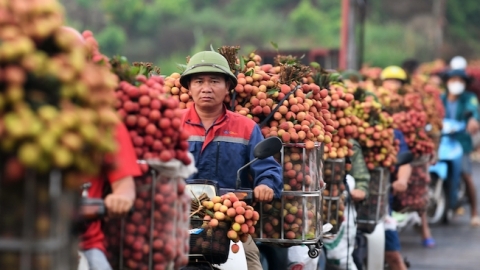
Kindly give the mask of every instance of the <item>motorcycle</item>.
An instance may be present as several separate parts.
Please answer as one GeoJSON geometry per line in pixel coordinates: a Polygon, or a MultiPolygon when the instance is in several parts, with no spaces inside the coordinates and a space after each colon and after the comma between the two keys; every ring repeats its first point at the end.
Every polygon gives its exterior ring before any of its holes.
{"type": "MultiPolygon", "coordinates": [[[[322,246],[318,246],[319,250],[317,248],[313,249],[309,246],[303,245],[291,247],[284,247],[272,245],[261,243],[257,243],[260,253],[261,265],[264,270],[274,269],[279,270],[292,269],[296,269],[297,265],[303,263],[296,262],[292,262],[291,253],[291,248],[299,248],[295,252],[297,256],[301,256],[305,260],[313,260],[311,264],[316,264],[320,265],[320,269],[325,269],[326,265],[325,264],[326,262],[325,253],[322,246]]],[[[325,234],[329,232],[333,227],[330,223],[327,223],[322,226],[322,233],[325,234]]]]}
{"type": "Polygon", "coordinates": [[[436,164],[431,166],[429,170],[431,181],[429,185],[429,201],[427,211],[428,220],[430,224],[437,224],[441,222],[448,223],[451,219],[455,210],[466,202],[465,184],[461,177],[461,172],[463,152],[462,145],[454,137],[457,133],[465,131],[466,127],[466,123],[451,119],[444,119],[439,149],[438,150],[438,160],[436,164]]]}
{"type": "MultiPolygon", "coordinates": [[[[187,182],[186,190],[193,198],[198,197],[205,192],[209,198],[211,198],[231,192],[235,193],[238,198],[247,202],[247,204],[253,202],[253,190],[244,188],[241,187],[240,173],[244,169],[257,160],[261,160],[272,156],[282,150],[282,143],[280,139],[276,137],[270,137],[257,144],[254,149],[254,159],[242,167],[237,172],[236,187],[235,189],[225,188],[219,188],[216,181],[199,179],[189,180],[187,182]]],[[[211,258],[205,254],[189,254],[189,264],[181,269],[184,270],[196,269],[241,270],[247,269],[247,265],[243,243],[239,242],[237,244],[240,248],[237,253],[230,252],[230,247],[228,250],[228,257],[225,261],[217,262],[213,262],[211,258]]],[[[191,229],[191,235],[197,233],[196,229],[191,229]]],[[[230,246],[234,244],[231,240],[230,242],[230,246]]]]}
{"type": "MultiPolygon", "coordinates": [[[[78,235],[85,231],[89,223],[90,222],[102,219],[108,215],[107,210],[103,199],[95,198],[88,198],[88,190],[91,186],[91,183],[86,183],[82,185],[82,198],[80,204],[80,210],[77,217],[73,230],[76,235],[78,235]]],[[[88,270],[89,268],[87,259],[82,251],[79,251],[79,263],[78,270],[88,270]]],[[[133,213],[133,207],[128,214],[133,213]]]]}
{"type": "MultiPolygon", "coordinates": [[[[381,219],[378,222],[373,228],[369,228],[369,230],[357,230],[356,245],[354,252],[354,257],[355,263],[358,269],[373,270],[384,269],[385,232],[386,226],[388,226],[385,221],[386,216],[381,219]]],[[[410,151],[399,154],[398,153],[396,166],[399,166],[407,164],[413,161],[414,157],[412,153],[410,151]]],[[[352,178],[349,182],[347,178],[348,186],[354,186],[354,182],[352,178]]],[[[388,214],[388,203],[385,207],[388,214]]]]}

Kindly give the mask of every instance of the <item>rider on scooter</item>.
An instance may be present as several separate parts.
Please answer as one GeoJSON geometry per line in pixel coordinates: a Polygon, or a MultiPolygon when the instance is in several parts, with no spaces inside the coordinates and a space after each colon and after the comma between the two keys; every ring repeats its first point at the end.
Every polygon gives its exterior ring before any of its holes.
{"type": "MultiPolygon", "coordinates": [[[[128,213],[132,206],[135,198],[135,187],[133,177],[140,175],[141,171],[136,162],[136,155],[130,137],[126,128],[120,121],[115,130],[115,137],[118,151],[112,156],[115,168],[105,172],[101,175],[90,179],[91,186],[88,191],[88,197],[93,198],[102,198],[105,182],[108,181],[111,186],[112,193],[107,195],[104,200],[106,209],[110,217],[117,217],[128,213]]],[[[104,235],[101,226],[101,221],[97,220],[89,223],[85,231],[81,236],[80,248],[84,254],[89,264],[89,269],[98,270],[110,270],[111,268],[106,257],[104,243],[103,245],[104,235]]],[[[61,27],[65,34],[76,36],[80,44],[84,44],[84,40],[81,34],[75,29],[68,27],[61,27]]]]}
{"type": "Polygon", "coordinates": [[[454,69],[449,71],[445,75],[445,83],[447,87],[448,93],[443,95],[442,98],[446,111],[446,118],[454,119],[460,121],[467,121],[467,132],[462,132],[454,136],[462,146],[464,153],[462,164],[462,175],[465,182],[471,210],[471,225],[475,227],[480,227],[480,218],[477,211],[476,194],[475,188],[472,177],[472,165],[470,157],[470,154],[473,150],[472,135],[480,130],[480,124],[479,126],[480,116],[478,110],[478,101],[474,93],[465,91],[470,81],[469,77],[463,69],[454,69]],[[467,112],[471,113],[473,117],[467,118],[467,112]]]}
{"type": "MultiPolygon", "coordinates": [[[[254,158],[253,151],[256,144],[264,139],[260,129],[254,121],[246,117],[228,110],[223,102],[229,91],[237,85],[237,80],[231,71],[227,61],[221,54],[211,51],[203,51],[192,56],[180,79],[181,85],[189,90],[194,102],[193,106],[185,110],[182,123],[183,129],[190,133],[189,142],[189,150],[194,156],[198,172],[191,178],[216,180],[221,188],[235,188],[236,171],[254,158]]],[[[242,187],[253,187],[255,200],[262,202],[270,201],[275,197],[279,197],[283,188],[281,174],[282,168],[273,158],[269,157],[252,164],[249,171],[243,171],[241,177],[242,187]]],[[[253,239],[249,237],[248,241],[243,244],[247,260],[248,269],[262,270],[259,251],[253,239]]]]}

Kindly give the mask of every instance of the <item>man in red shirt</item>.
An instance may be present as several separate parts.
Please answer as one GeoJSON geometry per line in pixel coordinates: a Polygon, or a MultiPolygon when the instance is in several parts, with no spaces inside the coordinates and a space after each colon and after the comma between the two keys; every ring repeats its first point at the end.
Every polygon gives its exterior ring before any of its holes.
{"type": "MultiPolygon", "coordinates": [[[[87,193],[90,198],[102,198],[104,187],[106,180],[110,183],[112,189],[112,193],[107,195],[104,200],[107,211],[110,217],[117,217],[126,214],[132,207],[135,197],[135,187],[133,177],[138,176],[142,173],[136,161],[136,155],[128,132],[123,123],[117,125],[115,132],[115,139],[117,143],[118,150],[114,155],[116,164],[115,169],[107,173],[106,177],[96,177],[91,179],[91,186],[87,193]]],[[[103,244],[104,236],[101,226],[101,220],[90,223],[86,231],[81,237],[81,249],[89,262],[89,269],[93,269],[104,270],[111,269],[105,255],[105,248],[103,244]]]]}
{"type": "MultiPolygon", "coordinates": [[[[111,186],[112,192],[105,197],[104,201],[109,217],[116,217],[124,215],[129,212],[133,204],[135,197],[135,186],[133,177],[141,175],[141,171],[136,161],[136,155],[128,132],[124,124],[120,122],[116,127],[115,132],[115,139],[117,143],[117,150],[113,155],[115,166],[113,170],[106,172],[105,176],[101,176],[95,177],[90,180],[91,186],[88,191],[88,197],[93,198],[102,198],[104,187],[107,180],[111,186]]],[[[104,235],[101,226],[101,220],[90,222],[85,232],[81,237],[81,241],[80,247],[88,261],[90,270],[110,270],[111,268],[105,255],[105,248],[103,243],[104,235]]],[[[81,34],[73,28],[63,26],[62,30],[69,34],[74,34],[77,38],[79,42],[84,44],[84,40],[81,34]]]]}

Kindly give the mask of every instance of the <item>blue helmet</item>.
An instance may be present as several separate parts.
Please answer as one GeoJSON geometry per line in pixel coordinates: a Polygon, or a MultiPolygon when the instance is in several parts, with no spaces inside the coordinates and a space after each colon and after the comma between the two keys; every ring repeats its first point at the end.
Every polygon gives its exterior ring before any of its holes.
{"type": "Polygon", "coordinates": [[[459,77],[463,79],[466,83],[470,82],[470,77],[466,72],[464,69],[453,69],[446,71],[443,76],[445,81],[452,77],[459,77]]]}

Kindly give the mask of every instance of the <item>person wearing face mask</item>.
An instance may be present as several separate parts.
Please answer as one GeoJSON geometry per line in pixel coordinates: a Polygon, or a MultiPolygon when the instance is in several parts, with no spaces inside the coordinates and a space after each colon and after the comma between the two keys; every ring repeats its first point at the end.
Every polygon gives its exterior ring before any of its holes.
{"type": "Polygon", "coordinates": [[[468,85],[470,81],[469,77],[463,69],[454,69],[447,72],[444,77],[447,91],[442,97],[443,102],[446,109],[446,118],[454,119],[458,121],[467,121],[466,132],[460,133],[456,135],[456,139],[461,143],[464,153],[462,164],[462,176],[465,183],[471,211],[471,225],[475,227],[480,227],[480,218],[477,211],[476,192],[472,177],[472,163],[470,158],[470,154],[473,150],[472,135],[480,131],[480,116],[478,108],[478,100],[474,93],[466,91],[468,85]]]}

